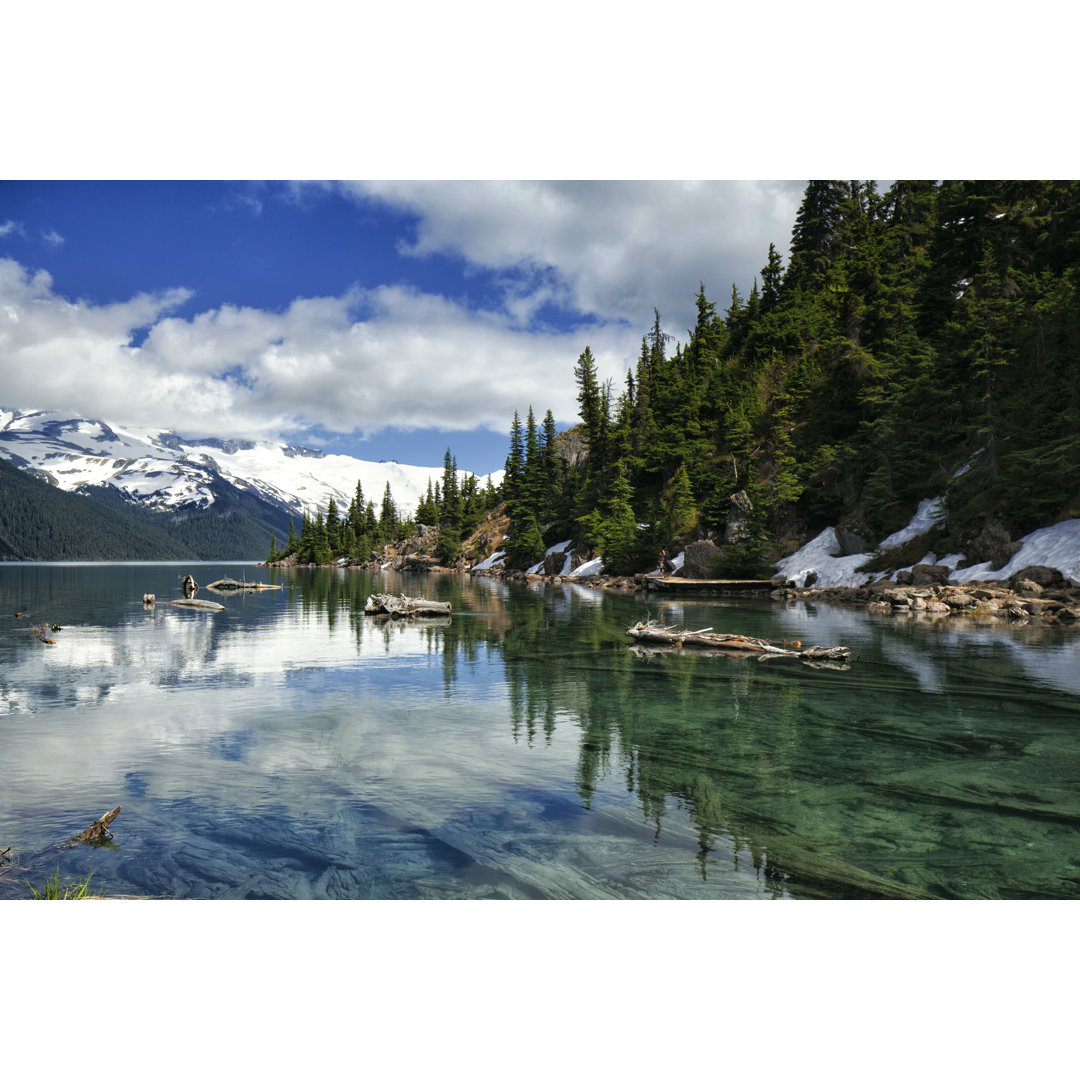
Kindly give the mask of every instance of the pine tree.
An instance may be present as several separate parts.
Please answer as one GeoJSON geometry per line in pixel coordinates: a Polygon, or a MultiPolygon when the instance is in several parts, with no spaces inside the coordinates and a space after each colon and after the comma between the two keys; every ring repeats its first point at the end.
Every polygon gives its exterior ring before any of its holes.
{"type": "Polygon", "coordinates": [[[519,414],[515,410],[510,433],[510,452],[505,463],[505,472],[503,484],[504,497],[511,517],[520,511],[523,495],[525,456],[522,427],[519,414]]]}
{"type": "Polygon", "coordinates": [[[397,510],[393,500],[389,483],[388,481],[385,486],[378,523],[378,532],[383,544],[394,542],[396,538],[398,519],[397,510]]]}
{"type": "Polygon", "coordinates": [[[458,488],[457,465],[448,447],[444,459],[444,468],[442,486],[443,499],[439,517],[440,521],[439,535],[436,552],[443,564],[448,565],[457,558],[461,544],[462,500],[458,488]]]}
{"type": "Polygon", "coordinates": [[[574,373],[578,389],[579,414],[584,424],[590,452],[597,451],[601,438],[602,414],[600,385],[597,378],[596,365],[590,349],[588,345],[579,357],[574,373]]]}
{"type": "Polygon", "coordinates": [[[782,260],[773,243],[769,243],[767,265],[762,269],[762,283],[761,304],[762,314],[766,314],[774,308],[779,301],[783,278],[783,267],[782,260]]]}

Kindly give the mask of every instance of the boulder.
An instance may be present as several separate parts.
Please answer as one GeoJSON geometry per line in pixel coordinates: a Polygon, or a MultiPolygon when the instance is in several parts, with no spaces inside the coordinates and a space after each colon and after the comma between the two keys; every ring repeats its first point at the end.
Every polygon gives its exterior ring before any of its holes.
{"type": "Polygon", "coordinates": [[[834,527],[834,532],[841,555],[846,556],[865,553],[866,548],[863,540],[857,533],[838,527],[834,527]]]}
{"type": "Polygon", "coordinates": [[[912,584],[919,586],[934,584],[944,584],[948,581],[949,573],[949,567],[940,565],[920,563],[912,567],[911,574],[912,584]]]}
{"type": "Polygon", "coordinates": [[[970,545],[971,563],[990,562],[992,569],[996,571],[1005,566],[1021,546],[1019,542],[1012,541],[1009,532],[999,520],[992,518],[985,522],[982,529],[970,545]]]}
{"type": "Polygon", "coordinates": [[[689,579],[706,580],[716,578],[716,569],[722,554],[721,549],[709,541],[701,540],[692,543],[685,548],[683,565],[676,575],[689,579]]]}
{"type": "Polygon", "coordinates": [[[1018,589],[1021,582],[1027,581],[1041,587],[1061,585],[1064,581],[1063,575],[1056,569],[1044,566],[1030,566],[1024,568],[1010,577],[1009,582],[1011,588],[1018,589]]]}
{"type": "MultiPolygon", "coordinates": [[[[556,576],[562,573],[562,569],[566,561],[566,552],[551,553],[546,555],[543,562],[543,574],[551,576],[556,576]]],[[[573,557],[571,554],[571,562],[573,557]]]]}
{"type": "Polygon", "coordinates": [[[945,604],[952,608],[965,608],[974,606],[976,602],[974,597],[969,593],[958,590],[949,593],[942,597],[945,604]]]}

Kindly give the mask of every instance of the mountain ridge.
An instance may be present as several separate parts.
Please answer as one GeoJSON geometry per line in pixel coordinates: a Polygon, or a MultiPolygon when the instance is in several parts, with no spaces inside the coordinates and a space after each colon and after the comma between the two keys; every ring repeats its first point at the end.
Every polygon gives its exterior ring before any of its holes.
{"type": "MultiPolygon", "coordinates": [[[[380,502],[388,484],[393,501],[404,515],[411,514],[428,489],[443,477],[443,468],[369,462],[343,455],[325,455],[321,450],[278,442],[215,438],[189,439],[174,431],[118,425],[106,419],[80,417],[49,410],[22,410],[0,407],[0,459],[58,492],[88,498],[153,534],[160,529],[184,550],[177,557],[222,558],[264,558],[273,537],[283,541],[293,521],[325,512],[331,499],[344,509],[360,488],[364,501],[380,502]]],[[[28,557],[54,557],[32,540],[14,545],[14,550],[39,552],[28,557]]]]}

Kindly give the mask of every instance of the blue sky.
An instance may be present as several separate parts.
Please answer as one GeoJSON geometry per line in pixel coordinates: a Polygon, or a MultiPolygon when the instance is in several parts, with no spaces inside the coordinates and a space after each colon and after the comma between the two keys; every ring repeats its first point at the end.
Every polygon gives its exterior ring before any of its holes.
{"type": "Polygon", "coordinates": [[[0,369],[4,407],[61,409],[125,424],[170,428],[185,434],[284,439],[373,460],[388,458],[419,465],[439,464],[448,446],[461,467],[484,473],[502,466],[512,414],[551,410],[561,427],[576,421],[574,362],[587,344],[618,390],[658,307],[666,330],[685,341],[699,281],[722,311],[736,282],[745,296],[774,242],[785,254],[803,181],[454,181],[293,183],[149,181],[8,181],[0,183],[0,369]]]}

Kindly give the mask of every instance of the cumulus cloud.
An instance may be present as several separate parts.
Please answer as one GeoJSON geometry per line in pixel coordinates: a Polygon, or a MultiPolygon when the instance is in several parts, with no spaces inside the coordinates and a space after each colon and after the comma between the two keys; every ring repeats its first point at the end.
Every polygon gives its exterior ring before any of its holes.
{"type": "Polygon", "coordinates": [[[47,231],[42,230],[42,237],[46,244],[51,247],[56,248],[64,244],[65,240],[54,228],[47,231]]]}
{"type": "Polygon", "coordinates": [[[10,219],[0,225],[0,238],[7,236],[13,233],[23,234],[24,230],[22,224],[10,219]]]}
{"type": "Polygon", "coordinates": [[[766,258],[770,240],[783,251],[803,186],[797,182],[577,182],[405,183],[373,182],[353,185],[293,185],[284,194],[297,202],[342,191],[359,200],[375,199],[415,215],[415,232],[401,244],[415,258],[442,252],[494,273],[501,287],[487,309],[399,284],[347,289],[341,295],[298,297],[284,311],[227,305],[191,312],[192,291],[180,287],[104,305],[61,296],[45,271],[33,274],[11,259],[0,261],[0,405],[71,410],[123,424],[171,427],[188,434],[265,438],[318,425],[332,432],[374,435],[385,428],[505,431],[513,412],[550,409],[561,424],[577,418],[573,363],[588,344],[601,379],[611,379],[618,394],[657,306],[667,329],[682,339],[694,319],[693,299],[700,280],[722,311],[733,280],[744,294],[766,258]],[[555,330],[543,318],[553,307],[561,310],[562,324],[555,330]],[[577,328],[566,330],[566,314],[579,319],[577,328]]]}
{"type": "Polygon", "coordinates": [[[57,295],[47,272],[31,273],[9,258],[0,262],[0,373],[7,405],[65,409],[123,424],[171,427],[192,435],[228,435],[270,439],[283,430],[320,424],[329,430],[373,434],[386,427],[505,430],[512,412],[551,408],[558,421],[571,422],[577,415],[572,365],[587,343],[595,354],[600,375],[618,380],[636,354],[641,331],[612,326],[567,333],[524,332],[507,313],[470,310],[445,298],[402,286],[350,290],[340,297],[300,298],[280,312],[228,305],[183,317],[174,311],[193,296],[187,288],[140,295],[120,304],[98,305],[57,295]],[[141,346],[132,346],[134,333],[149,327],[141,346]]]}
{"type": "Polygon", "coordinates": [[[460,255],[475,265],[504,272],[508,311],[526,319],[544,302],[554,302],[585,314],[648,326],[654,306],[678,335],[693,324],[693,299],[702,281],[710,298],[725,307],[733,282],[745,296],[767,258],[770,241],[786,256],[792,224],[805,186],[803,181],[578,181],[402,182],[380,181],[343,185],[355,198],[374,198],[418,215],[415,238],[400,245],[403,252],[418,256],[436,253],[460,255]]]}

